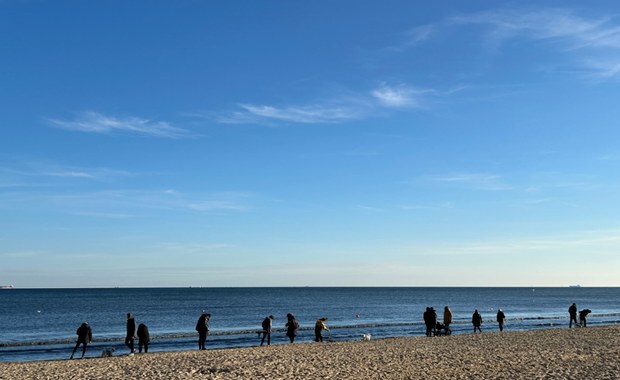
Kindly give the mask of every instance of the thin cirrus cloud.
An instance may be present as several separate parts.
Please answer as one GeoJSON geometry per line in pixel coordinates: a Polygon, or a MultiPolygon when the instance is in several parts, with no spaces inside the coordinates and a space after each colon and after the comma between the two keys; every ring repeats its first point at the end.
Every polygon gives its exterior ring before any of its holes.
{"type": "Polygon", "coordinates": [[[371,92],[372,96],[378,101],[381,106],[392,108],[419,108],[421,105],[421,100],[424,95],[434,93],[436,92],[433,90],[418,90],[405,85],[393,86],[382,85],[371,92]]]}
{"type": "Polygon", "coordinates": [[[430,38],[436,33],[434,25],[423,25],[412,28],[404,33],[401,42],[395,45],[389,46],[384,50],[394,52],[401,52],[415,47],[422,44],[430,38]]]}
{"type": "Polygon", "coordinates": [[[485,173],[456,173],[458,174],[453,174],[441,176],[436,176],[428,178],[430,181],[438,183],[457,184],[480,190],[493,191],[511,190],[513,187],[503,182],[499,176],[485,173]]]}
{"type": "Polygon", "coordinates": [[[21,187],[46,185],[51,185],[53,179],[66,180],[113,181],[119,178],[123,178],[135,176],[135,174],[130,172],[102,167],[96,168],[91,168],[71,166],[65,166],[51,163],[30,162],[32,163],[20,163],[11,167],[0,167],[0,180],[3,179],[8,182],[19,183],[21,187]]]}
{"type": "Polygon", "coordinates": [[[282,123],[305,124],[328,124],[341,123],[353,120],[358,120],[366,117],[367,109],[354,102],[336,105],[326,104],[319,104],[296,106],[283,106],[244,104],[238,105],[238,109],[232,112],[217,117],[217,122],[225,124],[275,124],[282,123]]]}
{"type": "Polygon", "coordinates": [[[616,78],[620,76],[620,24],[610,17],[588,18],[576,15],[573,11],[565,9],[548,9],[535,11],[501,10],[462,15],[450,19],[447,23],[456,26],[470,24],[487,26],[491,28],[486,34],[487,41],[495,46],[501,45],[506,40],[519,37],[555,43],[557,49],[572,55],[584,67],[590,70],[592,74],[602,79],[611,78],[616,78]]]}
{"type": "Polygon", "coordinates": [[[361,110],[351,106],[327,106],[317,105],[298,107],[291,107],[279,108],[271,106],[239,105],[248,114],[258,118],[270,119],[298,123],[336,123],[360,118],[362,114],[361,110]]]}
{"type": "Polygon", "coordinates": [[[171,212],[195,212],[211,214],[243,213],[252,211],[251,204],[254,198],[253,194],[238,192],[227,192],[200,194],[190,194],[168,190],[164,191],[152,190],[110,190],[104,191],[58,193],[28,192],[10,192],[0,193],[0,201],[7,205],[20,208],[31,207],[50,207],[57,208],[68,214],[95,217],[129,217],[143,215],[151,210],[157,210],[171,212]]]}
{"type": "Polygon", "coordinates": [[[254,123],[275,123],[282,122],[300,124],[332,124],[364,119],[378,114],[380,109],[393,108],[411,109],[420,107],[424,97],[437,92],[431,89],[417,89],[405,85],[391,86],[384,84],[365,94],[345,97],[332,102],[306,105],[280,106],[248,104],[240,104],[235,111],[218,117],[217,122],[231,124],[254,123]]]}
{"type": "Polygon", "coordinates": [[[147,119],[135,117],[118,118],[113,116],[104,115],[99,112],[81,112],[76,118],[71,120],[49,119],[50,123],[58,128],[74,131],[92,133],[107,134],[120,132],[166,138],[179,138],[189,136],[189,132],[184,129],[175,127],[165,121],[155,121],[147,119]]]}

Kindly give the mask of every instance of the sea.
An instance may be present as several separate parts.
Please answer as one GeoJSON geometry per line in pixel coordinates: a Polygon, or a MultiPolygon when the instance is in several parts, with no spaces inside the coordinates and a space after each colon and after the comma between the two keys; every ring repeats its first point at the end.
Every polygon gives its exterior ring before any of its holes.
{"type": "Polygon", "coordinates": [[[482,332],[498,331],[495,315],[500,307],[507,317],[505,330],[533,330],[547,328],[568,328],[569,321],[567,309],[574,302],[579,310],[590,309],[587,326],[620,324],[620,287],[511,288],[507,287],[436,287],[350,287],[230,288],[191,288],[10,289],[0,290],[0,361],[64,360],[69,358],[77,337],[74,332],[86,320],[93,329],[93,341],[88,347],[86,357],[99,357],[103,349],[114,348],[114,355],[126,355],[130,351],[124,345],[127,312],[134,314],[137,322],[148,325],[151,337],[149,352],[193,350],[198,348],[195,327],[197,319],[204,310],[211,315],[207,349],[246,347],[260,345],[261,321],[269,315],[274,315],[272,344],[289,344],[284,329],[287,313],[294,313],[301,327],[295,343],[314,341],[314,324],[317,319],[326,317],[330,331],[324,333],[325,341],[348,341],[361,340],[363,335],[370,334],[372,339],[407,336],[425,336],[425,329],[422,315],[427,307],[434,307],[441,322],[444,307],[449,306],[453,314],[452,334],[469,334],[473,332],[471,317],[476,308],[483,316],[482,332]]]}

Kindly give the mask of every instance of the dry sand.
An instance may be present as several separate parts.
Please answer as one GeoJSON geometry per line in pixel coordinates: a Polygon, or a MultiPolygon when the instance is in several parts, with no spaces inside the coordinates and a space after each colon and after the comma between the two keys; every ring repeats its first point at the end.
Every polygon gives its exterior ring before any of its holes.
{"type": "Polygon", "coordinates": [[[0,363],[0,379],[281,379],[581,379],[620,379],[620,325],[602,327],[571,329],[553,329],[519,332],[488,332],[440,337],[410,337],[350,342],[292,344],[236,349],[140,354],[132,357],[124,356],[108,358],[17,363],[0,363]]]}

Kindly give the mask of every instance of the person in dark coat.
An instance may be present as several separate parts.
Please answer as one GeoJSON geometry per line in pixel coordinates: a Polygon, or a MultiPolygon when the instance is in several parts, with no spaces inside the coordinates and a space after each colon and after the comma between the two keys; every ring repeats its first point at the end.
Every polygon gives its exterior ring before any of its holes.
{"type": "Polygon", "coordinates": [[[141,353],[143,348],[145,353],[148,353],[148,347],[150,340],[150,336],[148,328],[144,323],[140,323],[138,326],[137,330],[137,334],[139,347],[139,353],[141,353]]]}
{"type": "Polygon", "coordinates": [[[502,309],[498,309],[497,316],[497,318],[496,318],[499,325],[499,328],[500,332],[503,331],[504,327],[505,319],[506,318],[504,312],[503,313],[502,309]]]}
{"type": "Polygon", "coordinates": [[[436,332],[437,315],[433,307],[427,307],[425,312],[423,313],[423,317],[426,328],[426,336],[431,337],[429,336],[433,336],[436,332]]]}
{"type": "Polygon", "coordinates": [[[75,346],[69,359],[73,359],[75,353],[79,346],[82,345],[82,353],[81,358],[83,358],[87,349],[87,345],[92,341],[92,330],[90,326],[87,322],[83,322],[76,331],[78,338],[75,346]]]}
{"type": "Polygon", "coordinates": [[[482,318],[480,314],[477,309],[476,309],[472,316],[472,323],[474,327],[474,333],[475,333],[477,329],[480,333],[482,332],[481,329],[482,318]]]}
{"type": "Polygon", "coordinates": [[[296,337],[298,333],[299,325],[296,319],[293,314],[289,313],[287,315],[287,322],[285,326],[286,328],[286,334],[289,339],[290,339],[290,343],[293,343],[295,338],[296,337]]]}
{"type": "Polygon", "coordinates": [[[586,327],[587,323],[586,324],[586,319],[588,314],[592,311],[588,309],[584,309],[579,312],[580,327],[586,327]]]}
{"type": "Polygon", "coordinates": [[[134,316],[130,313],[127,313],[127,324],[126,333],[125,344],[130,350],[130,355],[133,355],[135,351],[134,343],[135,339],[136,331],[136,324],[134,316]]]}
{"type": "Polygon", "coordinates": [[[574,302],[569,308],[568,311],[570,319],[569,324],[569,328],[571,328],[574,321],[576,327],[578,326],[577,317],[577,306],[574,302]]]}
{"type": "Polygon", "coordinates": [[[259,345],[263,346],[265,339],[266,337],[267,339],[267,345],[270,345],[270,338],[271,334],[272,324],[274,318],[273,315],[270,315],[264,319],[262,323],[262,335],[261,344],[259,345]]]}
{"type": "Polygon", "coordinates": [[[432,307],[430,307],[430,319],[429,323],[431,324],[432,335],[435,336],[437,335],[437,323],[438,323],[436,310],[432,307]]]}
{"type": "Polygon", "coordinates": [[[198,339],[199,350],[206,350],[205,345],[207,337],[209,330],[209,322],[211,314],[207,313],[203,311],[202,315],[199,318],[195,329],[199,334],[199,341],[198,339]]]}

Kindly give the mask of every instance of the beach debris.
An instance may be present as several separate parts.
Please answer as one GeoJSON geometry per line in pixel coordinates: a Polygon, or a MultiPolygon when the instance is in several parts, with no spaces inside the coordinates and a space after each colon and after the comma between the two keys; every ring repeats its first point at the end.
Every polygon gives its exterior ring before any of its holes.
{"type": "Polygon", "coordinates": [[[233,371],[229,368],[225,367],[219,368],[214,366],[212,367],[202,367],[197,369],[193,369],[188,372],[192,375],[199,373],[197,374],[201,374],[205,375],[208,374],[225,373],[229,373],[233,371]]]}

